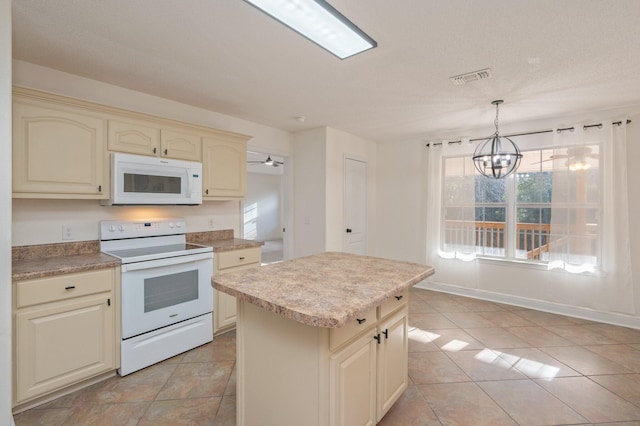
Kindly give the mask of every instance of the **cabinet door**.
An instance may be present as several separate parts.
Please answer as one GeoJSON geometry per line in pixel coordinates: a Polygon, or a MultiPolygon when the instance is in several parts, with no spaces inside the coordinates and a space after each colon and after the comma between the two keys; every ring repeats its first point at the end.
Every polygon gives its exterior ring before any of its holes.
{"type": "Polygon", "coordinates": [[[408,331],[407,310],[405,308],[396,314],[380,322],[378,330],[381,339],[378,345],[377,395],[378,399],[377,416],[377,422],[381,419],[406,389],[408,385],[408,331]]]}
{"type": "MultiPolygon", "coordinates": [[[[214,267],[214,273],[227,273],[250,268],[260,266],[261,256],[261,249],[258,247],[222,252],[216,255],[214,267]],[[248,265],[243,262],[250,262],[248,265]]],[[[235,327],[237,318],[237,302],[235,297],[214,289],[214,300],[213,329],[214,335],[231,330],[235,327]]]]}
{"type": "Polygon", "coordinates": [[[45,393],[115,368],[114,306],[111,300],[111,292],[75,299],[71,301],[59,302],[18,310],[15,317],[16,343],[15,373],[16,377],[16,402],[27,400],[45,393]]]}
{"type": "Polygon", "coordinates": [[[353,426],[372,425],[376,424],[375,414],[376,406],[376,342],[373,338],[374,327],[372,331],[334,355],[330,359],[330,417],[332,425],[341,426],[353,426]]]}
{"type": "Polygon", "coordinates": [[[14,102],[13,115],[13,195],[18,197],[65,198],[87,198],[100,199],[108,197],[108,176],[105,157],[105,120],[87,113],[81,109],[76,110],[42,102],[32,102],[16,98],[14,102]]]}
{"type": "Polygon", "coordinates": [[[216,138],[203,137],[203,198],[241,198],[245,196],[246,190],[246,142],[231,140],[224,140],[216,138]]]}
{"type": "Polygon", "coordinates": [[[108,150],[136,154],[154,156],[159,155],[160,141],[160,130],[147,123],[140,121],[129,120],[125,121],[117,120],[109,120],[108,125],[108,150]]]}
{"type": "Polygon", "coordinates": [[[162,129],[161,132],[161,156],[169,158],[201,162],[202,160],[202,147],[201,136],[191,133],[162,129]]]}
{"type": "Polygon", "coordinates": [[[237,309],[236,298],[220,291],[216,291],[215,294],[217,298],[216,303],[213,304],[217,308],[214,314],[214,334],[218,333],[219,331],[234,327],[236,323],[237,309]]]}

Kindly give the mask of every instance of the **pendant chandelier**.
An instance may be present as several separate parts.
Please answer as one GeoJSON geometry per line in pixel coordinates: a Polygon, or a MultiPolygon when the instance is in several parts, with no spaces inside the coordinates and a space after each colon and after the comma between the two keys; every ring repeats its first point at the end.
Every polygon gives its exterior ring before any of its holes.
{"type": "Polygon", "coordinates": [[[476,148],[473,157],[474,164],[477,170],[483,175],[490,178],[499,179],[506,177],[515,171],[518,167],[523,156],[515,143],[509,138],[504,136],[500,136],[498,123],[499,107],[504,101],[502,100],[495,100],[490,103],[496,106],[495,133],[476,148]]]}

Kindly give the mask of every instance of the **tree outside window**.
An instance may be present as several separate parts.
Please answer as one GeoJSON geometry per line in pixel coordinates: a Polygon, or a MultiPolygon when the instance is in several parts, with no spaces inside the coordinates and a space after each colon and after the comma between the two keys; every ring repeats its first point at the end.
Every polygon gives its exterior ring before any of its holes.
{"type": "Polygon", "coordinates": [[[598,246],[598,223],[600,207],[600,182],[598,144],[584,146],[523,151],[523,159],[517,173],[505,179],[489,179],[477,172],[468,156],[443,157],[443,223],[442,250],[473,254],[480,256],[535,262],[548,262],[552,259],[551,252],[561,252],[572,262],[579,264],[586,262],[597,264],[598,246]]]}

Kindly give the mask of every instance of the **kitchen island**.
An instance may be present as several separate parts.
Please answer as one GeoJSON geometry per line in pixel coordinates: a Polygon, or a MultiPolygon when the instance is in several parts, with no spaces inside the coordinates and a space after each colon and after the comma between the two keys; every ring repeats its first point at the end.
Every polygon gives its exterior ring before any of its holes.
{"type": "Polygon", "coordinates": [[[238,299],[237,350],[237,425],[361,425],[377,423],[407,388],[408,326],[408,288],[433,274],[433,268],[425,265],[343,253],[329,252],[213,277],[213,287],[238,299]]]}

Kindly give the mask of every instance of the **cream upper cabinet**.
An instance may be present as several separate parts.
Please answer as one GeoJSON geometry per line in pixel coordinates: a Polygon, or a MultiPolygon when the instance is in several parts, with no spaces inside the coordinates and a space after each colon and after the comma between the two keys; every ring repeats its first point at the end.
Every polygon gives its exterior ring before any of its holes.
{"type": "Polygon", "coordinates": [[[197,133],[179,130],[162,128],[160,124],[150,121],[131,119],[109,119],[108,142],[108,150],[143,155],[164,157],[168,158],[202,162],[202,145],[201,136],[197,133]]]}
{"type": "Polygon", "coordinates": [[[246,153],[248,136],[221,132],[215,135],[208,135],[203,138],[203,199],[243,198],[246,193],[246,153]]]}
{"type": "Polygon", "coordinates": [[[115,297],[119,283],[120,271],[118,267],[100,270],[15,282],[14,287],[15,298],[14,311],[14,404],[23,403],[117,368],[119,350],[115,343],[119,341],[117,305],[115,297]]]}
{"type": "Polygon", "coordinates": [[[81,198],[102,199],[108,197],[108,164],[105,154],[106,121],[97,114],[93,114],[85,109],[71,107],[61,104],[23,97],[14,94],[13,113],[13,196],[19,198],[81,198]]]}
{"type": "Polygon", "coordinates": [[[13,198],[107,199],[110,193],[109,182],[110,151],[199,162],[203,163],[203,200],[231,199],[244,197],[246,189],[246,143],[250,136],[200,126],[23,88],[15,87],[13,93],[13,198]]]}
{"type": "Polygon", "coordinates": [[[160,155],[169,158],[201,162],[202,160],[202,140],[200,135],[183,131],[162,129],[161,132],[161,150],[160,155]]]}
{"type": "Polygon", "coordinates": [[[160,149],[160,131],[158,127],[154,127],[148,123],[143,121],[110,119],[108,123],[108,150],[113,151],[124,152],[134,154],[154,156],[159,155],[160,149]]]}

